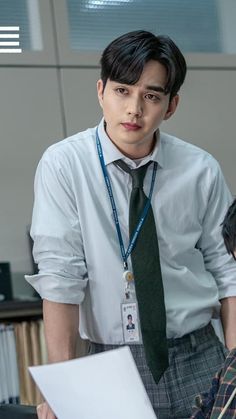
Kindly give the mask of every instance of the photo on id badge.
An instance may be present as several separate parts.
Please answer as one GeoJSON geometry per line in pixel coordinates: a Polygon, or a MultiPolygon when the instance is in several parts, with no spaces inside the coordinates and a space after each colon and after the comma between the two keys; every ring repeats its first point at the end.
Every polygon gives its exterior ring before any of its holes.
{"type": "Polygon", "coordinates": [[[139,338],[139,325],[138,321],[137,304],[135,303],[125,303],[123,304],[122,305],[122,321],[123,327],[124,341],[127,343],[138,343],[140,339],[139,338]]]}

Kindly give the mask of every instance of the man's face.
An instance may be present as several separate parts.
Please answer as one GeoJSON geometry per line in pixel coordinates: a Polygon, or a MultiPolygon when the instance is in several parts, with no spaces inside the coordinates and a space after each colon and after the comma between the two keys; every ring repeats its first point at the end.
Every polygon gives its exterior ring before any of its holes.
{"type": "Polygon", "coordinates": [[[102,80],[99,80],[97,84],[98,98],[101,105],[106,123],[106,130],[108,135],[114,144],[126,155],[131,158],[140,158],[150,153],[153,146],[154,133],[160,125],[162,121],[167,119],[175,112],[178,102],[178,96],[176,96],[170,101],[169,95],[164,95],[164,90],[166,83],[166,71],[164,66],[157,61],[151,60],[146,64],[139,80],[135,85],[128,85],[112,81],[108,79],[104,90],[102,80]]]}

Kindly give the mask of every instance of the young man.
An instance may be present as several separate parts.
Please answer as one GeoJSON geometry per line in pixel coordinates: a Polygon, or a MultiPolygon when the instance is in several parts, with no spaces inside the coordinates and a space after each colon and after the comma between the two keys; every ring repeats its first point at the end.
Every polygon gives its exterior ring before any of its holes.
{"type": "MultiPolygon", "coordinates": [[[[190,417],[194,396],[208,387],[212,377],[225,359],[225,348],[218,340],[210,323],[212,316],[221,310],[226,343],[229,348],[236,343],[235,319],[236,269],[225,249],[220,230],[223,216],[232,199],[217,162],[205,151],[159,131],[162,121],[168,119],[175,113],[179,100],[178,92],[185,78],[186,68],[184,57],[169,37],[157,36],[145,31],[136,31],[124,35],[110,43],[101,57],[101,78],[97,84],[98,98],[103,111],[104,118],[97,127],[75,135],[50,147],[44,155],[38,166],[35,183],[35,200],[31,232],[34,242],[34,256],[39,268],[39,274],[28,279],[43,299],[45,329],[50,363],[75,357],[76,332],[80,321],[80,335],[91,341],[91,354],[128,343],[158,419],[190,417]],[[150,361],[146,343],[146,328],[138,324],[137,312],[143,313],[143,304],[136,302],[135,290],[138,295],[138,273],[131,259],[140,245],[139,239],[152,215],[156,226],[150,230],[145,239],[156,236],[156,256],[151,263],[142,262],[142,256],[138,259],[140,269],[159,263],[158,243],[162,276],[150,274],[142,278],[143,294],[147,291],[151,294],[150,282],[159,282],[159,294],[148,305],[147,319],[152,323],[159,321],[161,330],[150,331],[150,340],[154,341],[161,331],[163,337],[152,353],[155,365],[161,366],[168,349],[169,367],[166,362],[160,379],[149,369],[150,361]],[[140,232],[136,225],[129,236],[129,204],[135,188],[148,196],[149,210],[140,232]],[[130,291],[134,300],[129,309],[135,317],[136,331],[142,329],[142,336],[137,337],[135,344],[126,340],[124,296],[129,297],[130,291]],[[147,171],[143,178],[143,189],[130,179],[135,171],[148,163],[147,171]],[[129,245],[133,234],[139,235],[134,246],[129,245]],[[161,314],[153,314],[156,307],[161,314]],[[127,248],[132,252],[127,258],[127,248]],[[160,357],[159,349],[164,349],[160,357]]],[[[55,418],[45,403],[38,410],[39,419],[55,418]]]]}

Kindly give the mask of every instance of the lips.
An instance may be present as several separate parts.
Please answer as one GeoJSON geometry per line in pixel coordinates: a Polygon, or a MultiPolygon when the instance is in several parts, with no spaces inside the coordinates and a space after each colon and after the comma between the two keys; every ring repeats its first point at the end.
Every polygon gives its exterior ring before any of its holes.
{"type": "Polygon", "coordinates": [[[134,123],[126,122],[124,123],[122,123],[122,125],[126,130],[135,131],[140,129],[142,127],[139,125],[134,123]]]}

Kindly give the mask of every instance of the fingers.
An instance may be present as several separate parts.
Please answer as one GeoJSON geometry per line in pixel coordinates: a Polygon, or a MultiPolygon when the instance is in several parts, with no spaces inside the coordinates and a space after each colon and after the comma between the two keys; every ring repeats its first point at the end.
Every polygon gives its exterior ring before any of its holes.
{"type": "Polygon", "coordinates": [[[49,406],[46,402],[43,403],[37,406],[37,413],[38,419],[56,419],[56,417],[53,412],[49,406]]]}

